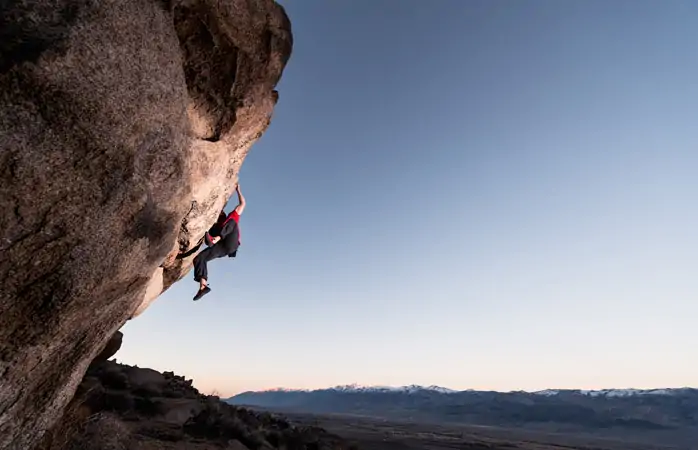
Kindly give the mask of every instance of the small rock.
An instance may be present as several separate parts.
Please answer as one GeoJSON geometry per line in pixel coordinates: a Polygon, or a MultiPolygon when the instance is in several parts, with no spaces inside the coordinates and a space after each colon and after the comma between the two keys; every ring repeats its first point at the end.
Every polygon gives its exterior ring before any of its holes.
{"type": "Polygon", "coordinates": [[[123,335],[122,331],[117,331],[110,339],[107,343],[104,348],[97,356],[93,361],[93,364],[96,363],[108,360],[115,354],[116,354],[122,345],[123,335]]]}
{"type": "Polygon", "coordinates": [[[237,440],[229,440],[227,444],[226,450],[250,450],[246,446],[239,441],[237,440]]]}

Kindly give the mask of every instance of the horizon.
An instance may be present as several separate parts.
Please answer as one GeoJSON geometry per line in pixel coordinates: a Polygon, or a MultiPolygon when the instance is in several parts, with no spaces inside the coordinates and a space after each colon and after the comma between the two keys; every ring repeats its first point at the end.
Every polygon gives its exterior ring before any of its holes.
{"type": "Polygon", "coordinates": [[[624,387],[593,389],[565,388],[564,389],[554,388],[533,391],[529,390],[481,390],[469,388],[460,390],[443,386],[431,385],[428,386],[418,385],[389,386],[348,384],[309,389],[278,387],[255,391],[244,391],[234,394],[233,396],[250,392],[254,393],[273,392],[311,392],[331,390],[379,390],[398,391],[410,389],[425,390],[443,390],[451,393],[474,392],[489,392],[506,394],[509,393],[522,393],[537,394],[549,391],[552,392],[562,392],[566,391],[588,393],[611,391],[638,391],[642,392],[667,390],[665,391],[686,390],[698,390],[698,387],[685,386],[681,387],[666,387],[646,388],[624,387]]]}
{"type": "Polygon", "coordinates": [[[240,222],[242,241],[237,257],[214,260],[209,267],[211,292],[199,302],[191,302],[197,287],[190,274],[167,291],[138,318],[126,324],[119,361],[187,375],[201,391],[231,393],[281,386],[308,388],[355,383],[366,385],[435,385],[498,391],[561,389],[604,389],[608,386],[681,387],[698,383],[698,367],[691,357],[698,334],[694,323],[698,313],[698,208],[698,128],[694,125],[698,102],[698,64],[692,44],[698,40],[698,2],[663,2],[620,0],[613,2],[504,2],[445,0],[436,4],[416,0],[331,2],[311,0],[283,2],[294,29],[294,50],[278,86],[279,97],[269,129],[252,148],[241,169],[240,183],[248,203],[240,222]]]}

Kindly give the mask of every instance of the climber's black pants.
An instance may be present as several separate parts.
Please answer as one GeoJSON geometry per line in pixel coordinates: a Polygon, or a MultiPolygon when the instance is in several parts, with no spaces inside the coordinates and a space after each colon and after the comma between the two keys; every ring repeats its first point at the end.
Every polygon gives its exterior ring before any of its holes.
{"type": "Polygon", "coordinates": [[[228,250],[224,244],[223,239],[212,246],[207,248],[199,253],[194,260],[194,277],[195,281],[200,282],[202,278],[208,280],[207,263],[214,259],[228,256],[228,250]]]}

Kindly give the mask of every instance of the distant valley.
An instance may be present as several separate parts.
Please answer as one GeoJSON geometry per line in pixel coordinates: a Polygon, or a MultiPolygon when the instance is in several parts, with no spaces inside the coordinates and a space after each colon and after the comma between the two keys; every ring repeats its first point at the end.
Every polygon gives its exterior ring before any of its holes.
{"type": "Polygon", "coordinates": [[[640,390],[636,389],[611,389],[594,391],[576,390],[548,390],[537,392],[454,391],[436,386],[366,387],[352,385],[318,390],[276,390],[257,392],[245,392],[228,399],[229,403],[282,411],[318,414],[346,414],[395,420],[406,420],[424,423],[459,424],[536,429],[560,432],[592,432],[598,436],[632,435],[642,440],[644,435],[662,440],[670,439],[678,443],[698,442],[698,388],[640,390]]]}

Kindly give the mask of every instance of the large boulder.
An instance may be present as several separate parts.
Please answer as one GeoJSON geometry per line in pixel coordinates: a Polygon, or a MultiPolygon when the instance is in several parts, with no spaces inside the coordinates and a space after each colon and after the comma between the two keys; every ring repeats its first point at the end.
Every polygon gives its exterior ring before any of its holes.
{"type": "Polygon", "coordinates": [[[31,448],[60,415],[90,363],[124,322],[188,271],[196,244],[229,198],[246,152],[268,126],[278,95],[274,90],[292,49],[290,24],[282,8],[271,0],[18,0],[0,3],[0,449],[31,448]]]}

